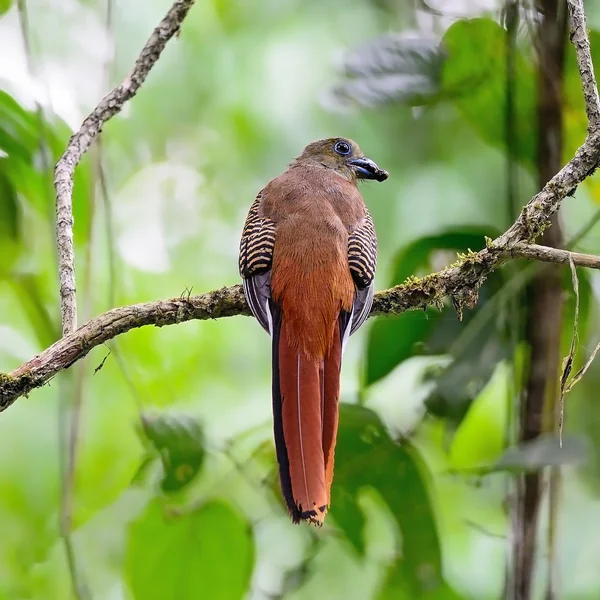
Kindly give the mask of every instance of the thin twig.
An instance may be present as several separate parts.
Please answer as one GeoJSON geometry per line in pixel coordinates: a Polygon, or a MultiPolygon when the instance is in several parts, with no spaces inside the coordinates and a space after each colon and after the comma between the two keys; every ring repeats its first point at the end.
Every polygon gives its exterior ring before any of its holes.
{"type": "Polygon", "coordinates": [[[594,269],[600,269],[600,256],[568,251],[551,247],[534,244],[518,244],[512,250],[513,256],[551,263],[568,263],[573,262],[576,266],[586,267],[594,269]]]}
{"type": "Polygon", "coordinates": [[[588,360],[583,367],[578,370],[571,381],[567,386],[565,390],[565,394],[569,393],[573,388],[583,377],[591,365],[600,350],[600,344],[599,342],[593,351],[588,360]]]}
{"type": "Polygon", "coordinates": [[[568,378],[571,372],[575,358],[579,336],[578,332],[580,303],[579,284],[576,268],[574,261],[572,259],[569,261],[572,277],[572,283],[575,296],[575,305],[573,331],[569,353],[563,361],[562,372],[560,382],[560,389],[559,422],[558,426],[559,432],[559,440],[560,446],[562,449],[562,440],[564,421],[564,400],[568,378]]]}
{"type": "Polygon", "coordinates": [[[135,95],[160,56],[168,41],[179,31],[180,26],[195,0],[176,0],[164,18],[151,35],[138,58],[133,69],[123,82],[109,93],[83,122],[80,128],[70,139],[66,150],[56,165],[54,179],[56,194],[57,232],[57,244],[59,260],[60,293],[63,335],[67,335],[77,328],[76,286],[74,264],[72,195],[74,170],[81,159],[99,133],[106,122],[120,111],[125,103],[135,95]]]}

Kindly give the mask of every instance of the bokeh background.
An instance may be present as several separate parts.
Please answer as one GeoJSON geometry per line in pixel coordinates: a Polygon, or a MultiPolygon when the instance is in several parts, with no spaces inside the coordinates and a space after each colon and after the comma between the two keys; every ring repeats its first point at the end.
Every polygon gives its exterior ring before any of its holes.
{"type": "MultiPolygon", "coordinates": [[[[518,261],[489,277],[478,305],[460,323],[452,306],[370,320],[350,342],[343,369],[341,418],[332,509],[322,530],[290,524],[279,496],[271,427],[269,339],[253,319],[242,317],[134,330],[92,351],[87,358],[0,415],[0,599],[126,599],[494,599],[503,597],[510,547],[513,482],[527,466],[561,465],[559,502],[549,511],[546,494],[540,513],[533,598],[543,598],[550,578],[564,599],[600,599],[600,402],[600,365],[593,367],[567,398],[564,451],[549,443],[538,452],[510,449],[527,348],[520,327],[526,307],[522,292],[533,269],[518,261]]],[[[507,77],[505,3],[493,0],[199,0],[134,99],[111,121],[77,170],[74,198],[76,259],[80,323],[114,306],[207,291],[239,282],[236,253],[246,213],[257,192],[313,139],[342,135],[355,139],[367,154],[392,174],[387,182],[362,187],[379,236],[378,290],[436,270],[506,229],[536,189],[536,78],[535,31],[544,17],[535,5],[522,5],[507,77]],[[507,153],[506,120],[510,119],[517,138],[507,153]],[[507,80],[514,100],[507,111],[507,80]]],[[[9,372],[60,337],[52,169],[72,133],[103,95],[126,76],[150,33],[171,5],[169,0],[0,0],[0,371],[9,372]]],[[[560,210],[564,236],[580,251],[600,254],[600,178],[585,182],[560,210]]],[[[574,53],[567,45],[564,78],[564,160],[584,140],[586,122],[574,53]]],[[[600,339],[597,275],[579,268],[581,302],[577,368],[600,339]]],[[[573,329],[574,297],[568,268],[563,268],[565,311],[560,354],[566,356],[573,329]]],[[[600,65],[600,4],[586,2],[593,54],[600,65]]]]}

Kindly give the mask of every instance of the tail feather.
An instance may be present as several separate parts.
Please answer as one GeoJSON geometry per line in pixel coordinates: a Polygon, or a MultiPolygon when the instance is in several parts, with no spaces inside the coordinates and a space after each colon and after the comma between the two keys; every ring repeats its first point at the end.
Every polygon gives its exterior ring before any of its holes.
{"type": "Polygon", "coordinates": [[[324,360],[322,394],[323,416],[323,436],[322,443],[324,456],[325,480],[327,495],[327,504],[330,505],[330,493],[333,477],[334,457],[338,425],[338,417],[339,413],[338,406],[340,391],[340,377],[342,353],[342,342],[339,321],[335,328],[333,343],[328,355],[324,360]]]}
{"type": "Polygon", "coordinates": [[[322,442],[321,387],[319,375],[319,361],[308,359],[289,344],[285,321],[281,325],[278,351],[279,365],[279,388],[281,400],[281,427],[288,460],[289,479],[291,484],[291,497],[286,499],[294,517],[321,523],[326,510],[328,501],[325,485],[325,478],[322,442]]]}
{"type": "Polygon", "coordinates": [[[320,361],[307,358],[289,343],[285,322],[279,315],[274,324],[273,347],[273,404],[275,440],[282,492],[293,521],[307,520],[320,525],[323,521],[330,502],[330,490],[333,473],[333,459],[338,419],[339,378],[341,358],[341,346],[338,326],[332,350],[326,358],[320,361]]]}

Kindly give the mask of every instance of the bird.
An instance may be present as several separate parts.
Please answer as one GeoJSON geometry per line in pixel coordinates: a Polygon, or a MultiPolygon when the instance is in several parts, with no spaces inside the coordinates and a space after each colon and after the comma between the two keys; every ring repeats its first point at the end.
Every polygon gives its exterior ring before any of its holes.
{"type": "Polygon", "coordinates": [[[251,206],[242,231],[239,254],[239,268],[244,294],[252,314],[272,338],[272,402],[274,437],[281,491],[293,523],[306,522],[321,527],[329,508],[338,420],[341,362],[348,338],[364,323],[372,307],[377,256],[377,240],[373,220],[358,189],[360,180],[386,181],[388,173],[363,154],[356,142],[345,138],[328,138],[309,143],[281,175],[273,179],[259,192],[251,206]]]}

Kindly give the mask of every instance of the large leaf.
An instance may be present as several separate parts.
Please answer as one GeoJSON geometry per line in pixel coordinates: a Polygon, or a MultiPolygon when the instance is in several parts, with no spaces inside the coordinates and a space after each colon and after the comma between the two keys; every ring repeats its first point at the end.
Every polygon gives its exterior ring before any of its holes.
{"type": "Polygon", "coordinates": [[[498,459],[501,455],[505,446],[507,417],[507,404],[509,397],[509,383],[510,371],[505,364],[500,364],[490,381],[470,406],[465,416],[462,420],[453,438],[449,453],[449,462],[452,468],[456,469],[477,467],[482,464],[488,464],[498,459]]]}
{"type": "MultiPolygon", "coordinates": [[[[478,18],[477,19],[456,21],[444,34],[443,43],[447,56],[442,72],[442,86],[445,97],[450,97],[464,117],[486,142],[504,150],[506,141],[506,85],[507,77],[506,54],[506,31],[492,19],[478,18]]],[[[516,135],[515,156],[527,166],[533,167],[536,155],[537,132],[536,127],[536,81],[534,67],[526,54],[519,47],[516,51],[513,83],[515,92],[514,113],[516,135]]]]}
{"type": "MultiPolygon", "coordinates": [[[[8,156],[4,169],[6,175],[12,182],[14,188],[27,199],[31,206],[45,216],[54,215],[54,193],[52,182],[54,166],[64,151],[72,132],[66,124],[48,112],[43,113],[24,109],[8,94],[0,90],[0,150],[8,156]]],[[[77,245],[85,245],[89,242],[90,208],[90,195],[93,191],[91,176],[90,157],[84,156],[75,171],[73,192],[74,240],[77,245]]]]}
{"type": "Polygon", "coordinates": [[[210,502],[191,514],[174,517],[165,517],[159,501],[154,500],[139,519],[130,526],[127,548],[126,565],[126,577],[136,600],[178,600],[188,598],[202,598],[208,600],[235,600],[245,597],[254,561],[254,549],[250,528],[243,518],[227,504],[217,501],[210,502]]]}
{"type": "Polygon", "coordinates": [[[9,157],[17,157],[23,160],[29,161],[37,148],[39,141],[38,119],[36,114],[24,109],[6,92],[0,90],[0,150],[4,151],[9,157]]]}
{"type": "Polygon", "coordinates": [[[486,385],[499,363],[512,353],[512,342],[504,331],[509,316],[498,293],[504,280],[503,273],[497,272],[491,275],[480,289],[478,302],[474,310],[466,312],[463,321],[444,319],[433,332],[429,344],[431,348],[448,354],[453,359],[444,367],[440,366],[428,369],[424,374],[424,380],[434,384],[425,401],[428,411],[437,416],[457,422],[461,420],[472,402],[486,385]]]}
{"type": "Polygon", "coordinates": [[[3,171],[3,167],[6,161],[0,158],[0,277],[7,275],[17,254],[20,235],[20,216],[18,206],[18,201],[16,192],[12,184],[5,175],[3,171]]]}
{"type": "MultiPolygon", "coordinates": [[[[386,579],[377,597],[377,600],[413,600],[416,598],[423,600],[463,600],[464,596],[456,592],[445,582],[439,584],[435,584],[430,588],[426,580],[421,589],[417,592],[410,582],[411,576],[403,569],[392,566],[388,570],[386,579]]],[[[425,580],[428,576],[426,567],[423,571],[422,579],[425,580]]]]}
{"type": "Polygon", "coordinates": [[[200,424],[191,416],[180,414],[163,414],[154,415],[142,414],[142,423],[144,435],[160,456],[164,472],[161,487],[164,492],[174,492],[180,490],[191,482],[200,470],[205,457],[204,438],[200,424]]]}
{"type": "MultiPolygon", "coordinates": [[[[499,363],[513,355],[518,340],[512,340],[505,329],[511,319],[516,319],[519,323],[524,306],[518,306],[516,314],[508,313],[510,307],[505,305],[508,298],[521,292],[536,270],[526,263],[525,269],[504,270],[491,276],[481,290],[478,304],[475,310],[465,314],[465,320],[455,332],[456,336],[448,351],[454,358],[447,367],[433,368],[425,372],[425,380],[435,382],[435,386],[431,391],[425,401],[430,413],[459,423],[465,415],[472,401],[482,393],[499,363]],[[508,273],[514,278],[509,279],[503,278],[508,273]]],[[[563,269],[562,274],[566,297],[563,333],[561,346],[563,356],[567,354],[571,342],[574,310],[574,297],[569,269],[563,269]]],[[[581,339],[585,339],[590,323],[590,305],[592,294],[589,273],[579,269],[580,293],[579,330],[581,339]]],[[[435,343],[438,335],[443,339],[452,339],[452,322],[443,321],[433,334],[429,343],[431,347],[444,347],[435,343]]],[[[582,359],[581,352],[577,357],[578,365],[582,359]]]]}
{"type": "Polygon", "coordinates": [[[389,33],[379,37],[351,51],[344,59],[344,80],[332,89],[332,93],[335,99],[342,104],[354,104],[370,107],[392,102],[399,102],[410,105],[421,105],[431,100],[438,92],[443,54],[438,38],[421,32],[405,32],[401,34],[389,33]]]}
{"type": "Polygon", "coordinates": [[[551,466],[577,465],[582,463],[589,457],[590,449],[588,440],[581,435],[569,434],[564,435],[562,441],[555,434],[546,434],[515,447],[508,448],[489,471],[532,472],[551,466]]]}
{"type": "MultiPolygon", "coordinates": [[[[465,327],[475,312],[465,313],[465,319],[461,324],[452,309],[441,312],[435,309],[429,309],[424,312],[409,311],[397,316],[377,320],[370,329],[367,346],[366,385],[370,385],[388,374],[400,363],[417,353],[417,346],[420,345],[421,353],[432,354],[445,351],[448,339],[452,339],[465,327]],[[437,340],[432,340],[432,335],[440,326],[449,329],[447,334],[437,336],[437,340]]],[[[409,276],[431,272],[433,259],[436,252],[443,251],[465,251],[482,247],[486,236],[492,236],[497,233],[488,229],[467,227],[461,230],[451,230],[435,235],[420,238],[401,250],[396,256],[394,273],[390,285],[396,285],[404,282],[409,276]]]]}
{"type": "Polygon", "coordinates": [[[357,503],[358,494],[362,489],[370,487],[377,491],[386,503],[398,524],[402,539],[402,556],[394,566],[390,575],[396,585],[402,580],[403,592],[412,598],[419,597],[426,590],[438,590],[445,589],[442,573],[441,553],[434,512],[429,499],[426,480],[428,473],[415,448],[407,440],[400,444],[394,442],[374,412],[357,405],[340,405],[340,424],[336,452],[336,467],[331,514],[359,554],[364,550],[362,533],[364,517],[357,503]]]}

